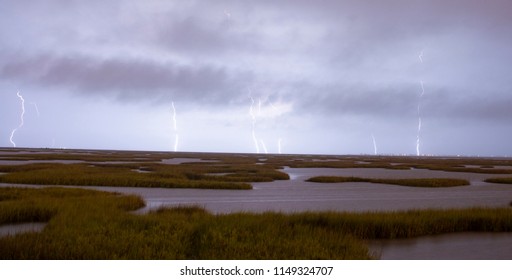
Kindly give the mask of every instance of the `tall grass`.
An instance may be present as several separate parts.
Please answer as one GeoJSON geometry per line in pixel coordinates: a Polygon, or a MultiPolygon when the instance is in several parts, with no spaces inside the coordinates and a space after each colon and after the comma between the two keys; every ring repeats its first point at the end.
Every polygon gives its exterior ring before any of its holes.
{"type": "MultiPolygon", "coordinates": [[[[48,185],[68,185],[91,186],[116,186],[145,187],[152,188],[156,187],[165,188],[193,188],[216,189],[252,189],[251,185],[244,182],[227,182],[220,180],[196,180],[190,179],[182,170],[171,170],[171,176],[163,171],[152,173],[139,173],[132,170],[133,166],[131,164],[125,165],[101,165],[71,164],[30,164],[19,166],[6,166],[0,167],[0,170],[11,173],[0,176],[0,182],[7,183],[48,185]]],[[[164,167],[169,169],[172,167],[164,167]]]]}
{"type": "Polygon", "coordinates": [[[432,234],[468,231],[512,231],[512,208],[495,209],[477,208],[457,210],[426,210],[379,213],[308,212],[295,214],[269,213],[258,214],[244,213],[213,215],[198,207],[162,208],[145,215],[135,215],[128,212],[143,206],[143,201],[135,196],[125,196],[97,191],[53,188],[31,189],[0,188],[0,210],[1,224],[16,222],[47,221],[47,225],[42,232],[21,234],[0,238],[0,258],[5,259],[367,259],[371,258],[364,240],[376,238],[404,238],[432,234]],[[47,214],[41,219],[32,214],[35,210],[47,214]]]}
{"type": "Polygon", "coordinates": [[[310,182],[327,183],[333,183],[356,182],[363,182],[383,184],[388,184],[404,186],[417,187],[432,187],[430,188],[447,187],[464,186],[470,184],[468,180],[461,179],[439,178],[427,178],[405,179],[379,179],[367,178],[353,177],[331,176],[317,176],[306,180],[310,182]]]}

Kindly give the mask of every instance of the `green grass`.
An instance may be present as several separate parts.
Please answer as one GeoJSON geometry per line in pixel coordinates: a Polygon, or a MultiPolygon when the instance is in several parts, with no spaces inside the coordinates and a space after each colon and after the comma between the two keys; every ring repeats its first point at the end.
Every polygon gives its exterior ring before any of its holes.
{"type": "MultiPolygon", "coordinates": [[[[194,169],[189,167],[157,164],[141,167],[145,170],[154,171],[150,173],[139,173],[132,170],[136,168],[139,169],[139,165],[127,164],[124,165],[118,164],[91,165],[87,164],[68,164],[46,163],[44,164],[30,164],[18,166],[0,166],[0,172],[7,172],[7,174],[0,176],[0,182],[4,183],[27,184],[50,185],[104,186],[112,186],[175,188],[232,189],[250,189],[253,187],[246,182],[259,179],[258,173],[251,177],[251,174],[236,180],[227,181],[219,176],[203,177],[200,176],[194,177],[194,169]]],[[[271,177],[265,178],[272,181],[271,177]]]]}
{"type": "Polygon", "coordinates": [[[0,190],[0,224],[30,222],[47,222],[66,207],[78,202],[82,203],[99,204],[112,200],[112,197],[120,198],[117,202],[116,207],[125,210],[134,210],[144,206],[145,204],[141,198],[136,196],[123,196],[113,193],[86,190],[82,189],[72,189],[56,188],[52,187],[36,189],[26,188],[2,188],[0,190]],[[62,204],[63,200],[66,203],[62,204]]]}
{"type": "Polygon", "coordinates": [[[438,178],[428,178],[406,179],[376,179],[368,178],[352,177],[330,176],[317,176],[306,180],[310,182],[327,183],[333,183],[356,182],[363,182],[383,184],[388,184],[404,186],[417,187],[428,187],[432,188],[445,187],[451,187],[469,185],[469,181],[462,179],[438,178]]]}
{"type": "Polygon", "coordinates": [[[483,181],[490,183],[509,184],[512,184],[512,178],[508,177],[510,178],[490,178],[483,181]]]}
{"type": "MultiPolygon", "coordinates": [[[[91,155],[75,154],[50,155],[42,154],[28,154],[27,156],[51,160],[58,158],[66,158],[76,160],[104,159],[99,162],[78,163],[74,164],[50,163],[29,163],[22,165],[0,165],[0,172],[8,174],[0,175],[0,183],[56,185],[101,186],[161,187],[166,188],[193,188],[216,189],[251,189],[250,182],[270,182],[276,180],[289,180],[288,174],[279,171],[280,167],[273,165],[256,165],[257,157],[218,155],[214,162],[194,162],[179,164],[165,164],[158,162],[165,157],[164,154],[149,155],[133,153],[133,154],[120,153],[113,159],[128,160],[130,155],[135,159],[140,159],[144,156],[158,160],[157,162],[138,161],[132,161],[124,163],[107,162],[116,154],[106,153],[102,157],[98,154],[91,155]],[[138,170],[145,171],[145,173],[135,172],[138,170]]],[[[190,154],[184,154],[179,157],[190,157],[190,154]]]]}
{"type": "Polygon", "coordinates": [[[214,215],[198,207],[163,208],[145,215],[136,215],[128,212],[143,206],[144,202],[137,197],[80,189],[44,188],[38,189],[0,188],[0,224],[19,222],[49,222],[42,232],[20,234],[0,238],[0,259],[7,259],[367,259],[371,258],[366,245],[366,240],[380,238],[407,238],[425,235],[467,231],[512,232],[512,208],[500,208],[496,209],[478,208],[455,210],[426,210],[378,213],[309,212],[292,214],[272,213],[253,214],[241,213],[214,215]]]}

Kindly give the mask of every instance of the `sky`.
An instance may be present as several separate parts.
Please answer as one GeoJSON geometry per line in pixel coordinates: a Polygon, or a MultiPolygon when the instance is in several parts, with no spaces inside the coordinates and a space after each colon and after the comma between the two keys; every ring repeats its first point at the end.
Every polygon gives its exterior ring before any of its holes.
{"type": "Polygon", "coordinates": [[[322,0],[317,1],[295,0],[129,1],[76,1],[66,0],[18,1],[0,0],[0,147],[60,148],[300,154],[340,154],[512,156],[512,15],[512,2],[508,0],[322,0]]]}

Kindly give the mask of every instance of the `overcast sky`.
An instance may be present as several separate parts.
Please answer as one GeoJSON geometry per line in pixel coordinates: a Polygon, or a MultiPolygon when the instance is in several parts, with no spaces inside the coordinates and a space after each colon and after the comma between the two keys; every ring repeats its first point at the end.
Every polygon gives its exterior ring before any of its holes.
{"type": "Polygon", "coordinates": [[[298,0],[226,1],[72,1],[68,0],[20,1],[0,0],[0,146],[148,150],[181,151],[352,154],[391,154],[512,156],[512,2],[508,0],[336,0],[314,1],[298,0]],[[22,103],[17,91],[24,99],[25,111],[21,128],[22,103]]]}

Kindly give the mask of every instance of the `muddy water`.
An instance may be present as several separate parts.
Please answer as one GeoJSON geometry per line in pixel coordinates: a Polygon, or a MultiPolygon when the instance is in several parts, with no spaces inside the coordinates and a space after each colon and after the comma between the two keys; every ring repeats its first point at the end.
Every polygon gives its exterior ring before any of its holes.
{"type": "Polygon", "coordinates": [[[385,260],[403,260],[407,259],[412,260],[512,260],[512,233],[483,233],[467,232],[465,233],[455,233],[406,239],[384,240],[371,241],[368,246],[371,254],[377,258],[385,260]]]}

